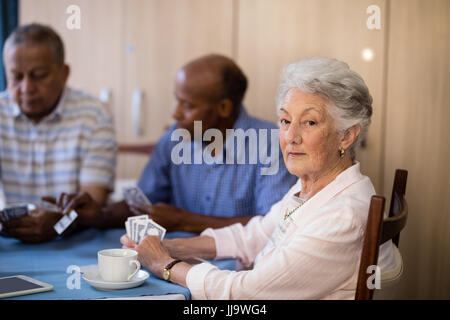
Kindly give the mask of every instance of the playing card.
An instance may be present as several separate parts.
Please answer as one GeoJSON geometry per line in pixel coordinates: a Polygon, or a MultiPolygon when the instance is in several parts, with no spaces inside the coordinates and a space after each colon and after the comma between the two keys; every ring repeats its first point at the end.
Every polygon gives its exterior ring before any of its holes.
{"type": "Polygon", "coordinates": [[[140,215],[138,216],[133,216],[128,218],[125,224],[125,229],[126,227],[128,237],[132,240],[135,241],[136,237],[136,228],[135,221],[142,220],[147,220],[149,216],[145,215],[140,215]]]}
{"type": "Polygon", "coordinates": [[[132,228],[132,239],[135,243],[137,240],[137,220],[132,220],[134,221],[131,221],[132,226],[131,230],[132,228]]]}
{"type": "Polygon", "coordinates": [[[29,211],[28,210],[28,206],[26,205],[21,205],[17,206],[13,206],[9,207],[3,209],[2,214],[2,219],[3,221],[7,221],[13,219],[20,218],[20,217],[28,215],[29,211]]]}
{"type": "Polygon", "coordinates": [[[124,188],[123,193],[124,198],[126,202],[129,206],[136,205],[134,206],[145,205],[151,205],[151,203],[149,200],[141,190],[137,187],[133,187],[129,188],[124,188]]]}
{"type": "Polygon", "coordinates": [[[148,222],[148,220],[139,220],[135,222],[135,242],[139,244],[145,236],[145,232],[147,228],[148,222]]]}
{"type": "Polygon", "coordinates": [[[166,229],[161,226],[151,219],[146,215],[141,215],[139,216],[129,217],[125,223],[125,226],[128,237],[135,242],[139,244],[147,235],[156,235],[160,237],[161,241],[163,240],[166,232],[166,229]]]}
{"type": "Polygon", "coordinates": [[[149,235],[157,235],[159,236],[161,241],[163,240],[166,232],[166,229],[161,226],[151,219],[150,218],[147,222],[147,226],[144,232],[142,239],[146,236],[149,235]]]}
{"type": "Polygon", "coordinates": [[[64,215],[54,226],[55,231],[60,235],[65,231],[68,227],[78,216],[78,215],[73,209],[68,215],[64,215]]]}
{"type": "Polygon", "coordinates": [[[130,231],[131,225],[130,227],[130,222],[127,220],[125,223],[125,227],[127,236],[130,237],[130,233],[131,229],[130,231]]]}

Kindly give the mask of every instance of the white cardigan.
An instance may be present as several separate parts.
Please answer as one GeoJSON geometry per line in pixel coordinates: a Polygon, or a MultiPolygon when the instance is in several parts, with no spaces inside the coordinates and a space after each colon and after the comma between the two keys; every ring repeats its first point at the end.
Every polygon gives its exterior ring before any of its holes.
{"type": "MultiPolygon", "coordinates": [[[[245,266],[250,267],[254,263],[253,269],[241,271],[220,270],[208,262],[193,266],[187,275],[187,285],[191,292],[193,299],[353,299],[355,294],[360,259],[370,200],[375,191],[370,179],[360,173],[360,165],[357,163],[342,173],[333,181],[310,199],[292,214],[285,230],[274,244],[266,245],[280,223],[284,223],[284,214],[296,204],[292,196],[301,190],[300,179],[278,203],[274,204],[266,215],[253,217],[245,227],[239,224],[219,229],[207,229],[201,234],[214,237],[217,251],[216,259],[227,258],[237,258],[245,266]]],[[[378,264],[382,270],[393,267],[395,263],[391,241],[381,246],[378,264]]]]}

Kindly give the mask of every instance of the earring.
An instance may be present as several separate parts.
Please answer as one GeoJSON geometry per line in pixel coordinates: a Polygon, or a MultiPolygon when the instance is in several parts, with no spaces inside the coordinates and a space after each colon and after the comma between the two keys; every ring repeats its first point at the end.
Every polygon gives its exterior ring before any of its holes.
{"type": "Polygon", "coordinates": [[[345,153],[345,149],[343,148],[341,148],[340,151],[340,157],[342,158],[343,157],[345,153]]]}

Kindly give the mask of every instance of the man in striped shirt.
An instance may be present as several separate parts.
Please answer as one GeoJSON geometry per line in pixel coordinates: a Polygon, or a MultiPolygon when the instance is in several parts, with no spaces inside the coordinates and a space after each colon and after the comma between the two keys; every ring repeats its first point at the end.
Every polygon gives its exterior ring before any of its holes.
{"type": "MultiPolygon", "coordinates": [[[[34,24],[18,27],[6,41],[3,52],[8,86],[8,90],[0,94],[0,177],[7,203],[21,202],[39,204],[42,197],[52,197],[57,199],[61,193],[87,192],[100,206],[105,203],[109,192],[113,189],[117,146],[112,116],[107,109],[99,100],[65,86],[69,73],[69,66],[64,63],[64,48],[60,37],[49,27],[34,24]]],[[[3,223],[3,229],[10,235],[27,242],[39,242],[49,240],[57,236],[52,226],[62,217],[62,213],[39,209],[34,214],[3,223]]]]}

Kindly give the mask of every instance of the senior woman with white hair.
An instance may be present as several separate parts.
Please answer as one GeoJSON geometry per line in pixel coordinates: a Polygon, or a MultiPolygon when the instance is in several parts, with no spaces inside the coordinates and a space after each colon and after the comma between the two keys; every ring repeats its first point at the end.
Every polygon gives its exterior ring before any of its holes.
{"type": "MultiPolygon", "coordinates": [[[[366,133],[372,112],[372,98],[363,80],[344,63],[334,59],[320,58],[310,58],[288,65],[283,72],[278,96],[279,136],[283,157],[289,171],[300,179],[279,202],[273,205],[266,215],[252,218],[246,226],[238,224],[219,229],[207,229],[198,237],[159,241],[157,236],[147,236],[138,246],[125,235],[121,238],[122,246],[137,249],[142,264],[154,274],[190,289],[193,299],[353,299],[355,294],[359,264],[370,200],[375,191],[370,179],[360,173],[360,165],[355,159],[354,149],[358,142],[366,133]],[[193,265],[179,260],[193,257],[208,259],[237,258],[249,270],[233,271],[221,270],[209,263],[193,265]]],[[[378,263],[381,269],[393,266],[394,262],[392,243],[388,242],[381,247],[378,263]]]]}

